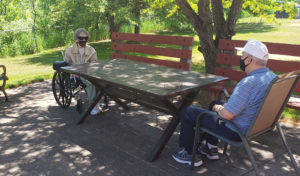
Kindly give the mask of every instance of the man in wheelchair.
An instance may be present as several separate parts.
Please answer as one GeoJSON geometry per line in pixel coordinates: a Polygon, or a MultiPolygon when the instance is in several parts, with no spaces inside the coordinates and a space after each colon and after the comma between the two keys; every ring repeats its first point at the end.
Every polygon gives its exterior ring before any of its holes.
{"type": "MultiPolygon", "coordinates": [[[[89,45],[86,44],[88,39],[89,35],[88,31],[83,28],[79,28],[75,30],[73,37],[75,43],[73,44],[68,48],[67,48],[64,56],[64,60],[69,64],[67,65],[75,65],[89,63],[93,62],[97,62],[97,54],[94,48],[89,45]]],[[[96,95],[99,90],[92,84],[87,80],[78,76],[74,75],[76,84],[81,84],[81,80],[84,85],[86,85],[85,90],[86,88],[89,103],[90,103],[95,99],[96,95]]],[[[95,115],[99,114],[102,110],[98,103],[92,110],[90,113],[91,115],[95,115]]]]}

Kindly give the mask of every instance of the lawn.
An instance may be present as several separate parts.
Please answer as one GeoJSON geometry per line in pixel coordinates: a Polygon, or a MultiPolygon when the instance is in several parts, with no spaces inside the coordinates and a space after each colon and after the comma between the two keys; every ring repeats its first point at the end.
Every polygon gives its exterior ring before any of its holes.
{"type": "MultiPolygon", "coordinates": [[[[7,68],[7,73],[9,80],[7,83],[7,88],[12,88],[17,86],[24,85],[34,82],[50,79],[54,73],[52,66],[53,61],[62,59],[61,51],[65,51],[65,47],[62,47],[44,51],[38,54],[22,56],[12,57],[0,58],[0,65],[4,64],[7,68]]],[[[300,21],[292,20],[279,20],[280,24],[268,24],[258,19],[252,19],[241,19],[237,25],[237,32],[233,39],[244,40],[252,39],[251,38],[267,42],[275,42],[295,44],[300,44],[300,21]]],[[[193,61],[192,70],[197,71],[204,72],[204,62],[202,54],[197,50],[199,43],[198,37],[192,33],[186,33],[164,32],[160,32],[160,34],[173,35],[180,35],[195,36],[195,40],[193,50],[193,61]]],[[[99,61],[109,59],[110,45],[110,41],[98,41],[100,42],[88,43],[96,49],[99,61]]],[[[288,116],[294,119],[300,119],[300,111],[287,110],[284,112],[284,116],[288,116]]],[[[300,61],[300,57],[295,59],[300,61]]]]}

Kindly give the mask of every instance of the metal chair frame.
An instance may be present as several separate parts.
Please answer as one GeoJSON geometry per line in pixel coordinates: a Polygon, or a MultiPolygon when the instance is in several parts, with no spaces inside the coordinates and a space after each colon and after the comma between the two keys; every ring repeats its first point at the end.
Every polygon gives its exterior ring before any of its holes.
{"type": "Polygon", "coordinates": [[[0,87],[0,91],[2,91],[5,97],[5,101],[9,101],[8,96],[5,90],[6,80],[7,82],[8,78],[6,75],[6,67],[4,65],[0,65],[0,69],[1,67],[3,71],[1,75],[0,76],[0,80],[1,80],[3,81],[1,86],[0,87]]]}
{"type": "Polygon", "coordinates": [[[226,154],[228,144],[236,147],[243,146],[247,153],[253,167],[256,175],[260,175],[253,155],[250,149],[249,141],[255,138],[273,130],[276,125],[278,131],[291,160],[293,166],[296,172],[296,174],[300,176],[300,173],[294,158],[289,147],[285,137],[282,129],[278,121],[281,116],[281,114],[292,93],[297,84],[300,77],[299,72],[294,72],[297,74],[286,74],[277,78],[272,81],[267,90],[267,92],[262,103],[261,102],[260,108],[257,113],[256,116],[246,134],[245,136],[239,129],[236,124],[229,120],[227,120],[221,117],[214,112],[209,111],[201,113],[198,118],[196,125],[195,135],[194,142],[192,158],[191,169],[195,168],[194,167],[194,162],[197,149],[203,138],[203,133],[199,139],[199,137],[202,132],[208,133],[216,137],[225,142],[223,154],[226,154]],[[273,86],[280,82],[289,80],[294,78],[294,81],[289,89],[289,91],[278,112],[275,118],[271,121],[272,125],[263,129],[258,129],[260,130],[255,129],[255,122],[259,119],[260,113],[263,109],[266,100],[273,86]],[[240,142],[230,140],[226,138],[220,136],[216,134],[208,129],[200,127],[200,118],[204,115],[206,115],[209,114],[212,116],[216,116],[220,119],[228,123],[232,124],[241,138],[240,142]],[[254,128],[254,134],[253,130],[254,128]]]}

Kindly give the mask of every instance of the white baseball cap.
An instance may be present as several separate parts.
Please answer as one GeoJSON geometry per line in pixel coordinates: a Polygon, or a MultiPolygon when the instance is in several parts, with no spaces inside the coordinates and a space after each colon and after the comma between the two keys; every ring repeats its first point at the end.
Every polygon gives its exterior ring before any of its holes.
{"type": "Polygon", "coordinates": [[[243,48],[239,47],[235,47],[236,50],[239,50],[247,53],[256,57],[257,58],[264,60],[268,60],[269,56],[268,50],[266,46],[266,45],[259,41],[252,39],[250,39],[245,45],[243,48]]]}

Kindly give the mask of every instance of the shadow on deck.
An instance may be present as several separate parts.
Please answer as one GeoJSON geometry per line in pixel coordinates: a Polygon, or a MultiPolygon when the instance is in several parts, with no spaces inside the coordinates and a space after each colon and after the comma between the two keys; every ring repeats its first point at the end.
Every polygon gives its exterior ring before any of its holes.
{"type": "MultiPolygon", "coordinates": [[[[177,164],[171,157],[171,152],[177,148],[178,136],[178,128],[173,135],[158,159],[150,163],[146,159],[153,146],[159,138],[170,119],[170,116],[132,104],[130,111],[125,111],[120,107],[112,103],[109,110],[98,116],[88,117],[82,125],[76,125],[79,116],[75,109],[75,100],[69,108],[64,110],[57,105],[52,94],[50,81],[46,81],[8,90],[11,102],[5,103],[1,94],[0,111],[0,176],[19,175],[57,175],[72,176],[76,175],[111,176],[155,176],[160,175],[164,176],[223,175],[254,175],[246,153],[242,148],[229,148],[229,159],[223,156],[217,161],[211,161],[204,159],[204,165],[191,171],[188,165],[177,164]]],[[[276,130],[272,133],[251,143],[259,168],[266,175],[296,175],[276,130]]],[[[299,167],[300,165],[300,128],[284,125],[284,131],[299,167]]]]}

